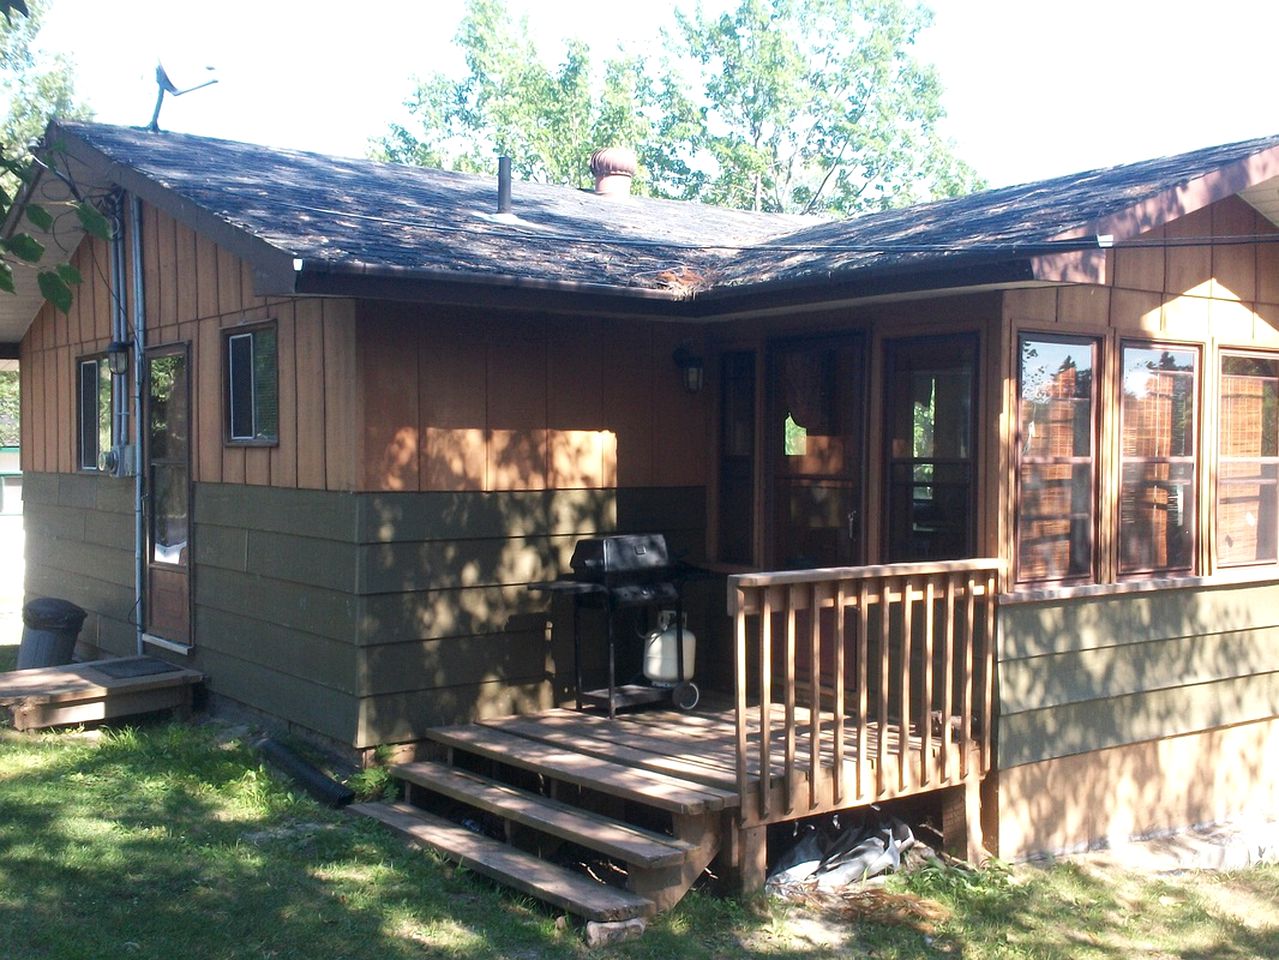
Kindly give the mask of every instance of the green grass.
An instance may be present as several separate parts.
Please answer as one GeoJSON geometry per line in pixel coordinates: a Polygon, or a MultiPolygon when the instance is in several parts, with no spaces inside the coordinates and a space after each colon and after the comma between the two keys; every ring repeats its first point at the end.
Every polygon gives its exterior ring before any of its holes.
{"type": "Polygon", "coordinates": [[[557,923],[556,913],[421,852],[410,851],[380,826],[319,807],[268,775],[248,748],[216,725],[165,725],[137,730],[21,735],[0,726],[0,954],[8,960],[98,958],[419,958],[572,958],[602,955],[635,958],[813,957],[966,958],[1258,958],[1279,956],[1279,868],[1166,880],[1094,875],[1077,866],[987,871],[976,876],[953,870],[922,871],[893,881],[891,889],[904,903],[928,902],[927,916],[889,923],[842,919],[816,928],[811,911],[776,904],[748,905],[696,891],[637,941],[597,951],[585,949],[576,923],[557,923]],[[1236,915],[1242,903],[1259,922],[1250,926],[1236,915]]]}
{"type": "Polygon", "coordinates": [[[6,672],[16,669],[17,657],[19,646],[16,644],[0,644],[0,672],[6,672]]]}

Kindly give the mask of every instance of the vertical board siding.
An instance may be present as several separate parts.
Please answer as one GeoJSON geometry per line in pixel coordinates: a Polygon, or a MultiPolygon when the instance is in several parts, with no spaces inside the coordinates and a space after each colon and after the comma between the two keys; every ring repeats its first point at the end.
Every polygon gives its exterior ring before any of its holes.
{"type": "MultiPolygon", "coordinates": [[[[148,346],[189,343],[193,390],[191,432],[193,481],[346,490],[356,489],[353,434],[357,392],[355,382],[353,302],[282,299],[270,302],[251,293],[251,274],[241,260],[152,206],[142,206],[142,276],[148,346]],[[269,320],[277,323],[279,378],[279,444],[249,448],[224,442],[223,341],[227,328],[269,320]],[[332,443],[339,449],[330,457],[325,446],[332,443]]],[[[22,379],[22,462],[26,470],[68,473],[76,471],[76,362],[80,357],[101,353],[109,342],[115,293],[110,286],[110,252],[107,242],[87,237],[68,259],[84,276],[67,315],[46,304],[40,309],[20,344],[22,379]]],[[[136,417],[130,412],[130,430],[136,429],[136,417]]],[[[124,271],[132,284],[132,263],[124,271]]]]}
{"type": "Polygon", "coordinates": [[[704,486],[710,467],[708,440],[714,391],[687,394],[671,356],[680,344],[704,352],[701,330],[639,321],[584,320],[519,314],[500,317],[453,308],[363,302],[356,315],[359,377],[364,405],[359,424],[361,490],[479,491],[704,486]]]}

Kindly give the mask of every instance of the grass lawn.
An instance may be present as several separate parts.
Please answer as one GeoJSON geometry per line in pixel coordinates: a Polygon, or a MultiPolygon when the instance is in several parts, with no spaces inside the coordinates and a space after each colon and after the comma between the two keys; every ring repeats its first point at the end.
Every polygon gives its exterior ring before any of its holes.
{"type": "Polygon", "coordinates": [[[589,952],[574,924],[557,923],[556,913],[425,854],[407,850],[380,827],[317,806],[272,778],[228,727],[162,724],[137,730],[25,735],[0,726],[0,953],[6,958],[328,958],[543,958],[597,956],[672,958],[776,957],[983,958],[1279,958],[1279,867],[1158,879],[1098,872],[1074,865],[967,873],[955,870],[921,871],[899,879],[872,901],[843,904],[838,918],[775,904],[745,905],[696,891],[637,941],[589,952]]]}

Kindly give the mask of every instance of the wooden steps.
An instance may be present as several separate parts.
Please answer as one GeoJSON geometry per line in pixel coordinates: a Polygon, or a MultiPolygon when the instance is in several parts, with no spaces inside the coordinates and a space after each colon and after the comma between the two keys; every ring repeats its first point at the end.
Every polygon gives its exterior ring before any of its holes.
{"type": "Polygon", "coordinates": [[[205,679],[201,673],[151,657],[127,657],[60,666],[19,670],[0,674],[0,706],[11,711],[15,729],[21,731],[113,719],[167,709],[183,713],[190,711],[193,687],[205,679]]]}
{"type": "Polygon", "coordinates": [[[604,759],[588,754],[478,725],[465,725],[431,730],[427,733],[431,740],[506,764],[543,774],[565,782],[674,813],[692,815],[721,810],[736,805],[737,795],[733,792],[604,759]]]}
{"type": "Polygon", "coordinates": [[[347,810],[377,819],[413,841],[442,853],[473,871],[590,920],[615,921],[650,915],[655,911],[655,903],[646,897],[600,883],[552,864],[405,803],[381,804],[353,804],[347,810]]]}
{"type": "Polygon", "coordinates": [[[675,905],[720,851],[721,839],[741,801],[722,771],[662,752],[658,740],[650,738],[648,751],[611,739],[622,735],[612,722],[564,712],[542,727],[540,718],[506,718],[496,727],[478,723],[429,730],[428,739],[448,749],[449,763],[421,761],[393,766],[392,773],[406,784],[406,804],[354,806],[413,839],[494,879],[588,919],[610,920],[649,915],[675,905]],[[538,859],[530,850],[551,854],[585,850],[613,863],[608,876],[626,879],[625,891],[538,859]],[[442,811],[457,819],[498,820],[507,843],[477,834],[437,815],[442,811]],[[573,718],[587,719],[597,736],[578,743],[564,723],[573,718]]]}
{"type": "Polygon", "coordinates": [[[650,868],[671,866],[683,863],[693,849],[690,845],[674,838],[638,828],[558,801],[437,763],[427,761],[396,765],[391,771],[397,778],[519,824],[597,851],[630,864],[650,868]]]}

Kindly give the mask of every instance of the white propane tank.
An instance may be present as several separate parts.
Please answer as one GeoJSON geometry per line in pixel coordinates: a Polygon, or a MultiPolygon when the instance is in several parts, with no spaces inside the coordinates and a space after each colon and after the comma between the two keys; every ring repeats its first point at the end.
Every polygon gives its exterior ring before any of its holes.
{"type": "MultiPolygon", "coordinates": [[[[674,685],[680,682],[678,671],[678,643],[675,610],[661,610],[658,615],[658,627],[645,636],[643,672],[647,679],[657,685],[674,685]]],[[[691,681],[694,672],[696,639],[687,626],[687,616],[685,613],[683,631],[683,651],[684,681],[691,681]]]]}

